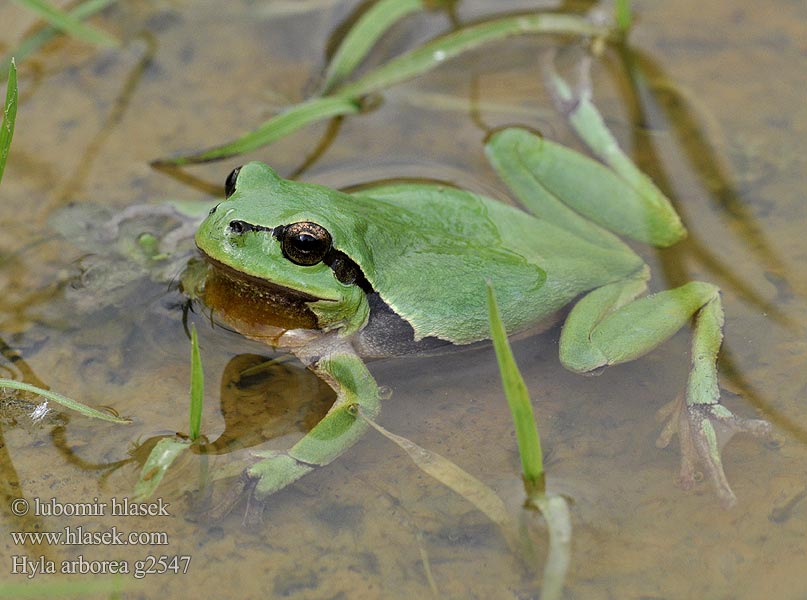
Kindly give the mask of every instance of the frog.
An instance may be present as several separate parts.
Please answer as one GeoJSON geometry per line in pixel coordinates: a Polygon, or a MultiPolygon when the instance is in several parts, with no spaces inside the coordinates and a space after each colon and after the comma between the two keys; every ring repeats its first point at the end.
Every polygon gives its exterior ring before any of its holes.
{"type": "Polygon", "coordinates": [[[661,247],[672,245],[687,234],[672,204],[640,197],[599,161],[520,127],[508,127],[491,134],[484,145],[488,161],[516,197],[529,201],[529,210],[439,182],[379,183],[347,193],[312,183],[286,180],[264,163],[252,162],[233,170],[225,182],[225,200],[213,207],[196,232],[195,243],[211,267],[204,298],[213,311],[243,334],[293,354],[334,389],[337,398],[327,415],[296,444],[286,451],[260,452],[229,493],[228,510],[235,498],[246,494],[258,521],[269,496],[339,457],[365,433],[368,419],[377,419],[383,394],[366,365],[371,359],[410,355],[427,355],[484,344],[490,337],[485,286],[493,286],[508,336],[534,331],[563,318],[559,344],[560,363],[573,372],[587,374],[642,357],[693,321],[691,368],[685,394],[680,397],[662,435],[667,443],[677,431],[681,449],[680,483],[692,488],[700,463],[724,506],[737,502],[722,467],[721,444],[737,431],[767,437],[771,427],[765,420],[737,417],[721,403],[716,363],[723,336],[724,317],[719,287],[698,280],[647,295],[650,267],[620,236],[661,247]],[[282,315],[280,324],[265,325],[261,311],[282,315]]]}

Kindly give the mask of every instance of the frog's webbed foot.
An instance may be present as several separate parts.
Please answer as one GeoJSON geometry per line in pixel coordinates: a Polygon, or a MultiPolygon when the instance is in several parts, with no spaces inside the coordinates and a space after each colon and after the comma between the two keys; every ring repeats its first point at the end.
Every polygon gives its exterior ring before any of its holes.
{"type": "Polygon", "coordinates": [[[766,439],[771,435],[771,426],[767,421],[756,419],[746,419],[737,416],[721,404],[700,404],[686,405],[683,394],[658,411],[660,417],[668,419],[656,443],[657,447],[666,447],[670,442],[674,434],[678,433],[681,452],[681,466],[679,482],[684,489],[691,489],[699,477],[697,470],[698,463],[702,464],[705,470],[705,474],[711,481],[724,507],[728,508],[736,504],[736,498],[729,484],[723,469],[721,454],[722,449],[735,434],[742,432],[750,433],[756,437],[766,439]]]}
{"type": "Polygon", "coordinates": [[[269,496],[259,494],[257,489],[261,481],[261,475],[253,473],[247,467],[226,492],[218,503],[204,513],[205,518],[214,523],[223,520],[243,500],[247,501],[242,522],[243,526],[249,528],[258,526],[262,524],[264,511],[269,496]]]}
{"type": "MultiPolygon", "coordinates": [[[[203,514],[206,519],[214,523],[220,521],[230,513],[246,495],[248,504],[244,520],[246,526],[248,522],[253,523],[255,516],[250,510],[250,502],[254,489],[257,484],[257,479],[249,476],[248,470],[245,470],[227,490],[222,498],[212,507],[204,511],[203,514]]],[[[260,512],[256,517],[259,524],[262,520],[263,506],[262,504],[260,512]]]]}

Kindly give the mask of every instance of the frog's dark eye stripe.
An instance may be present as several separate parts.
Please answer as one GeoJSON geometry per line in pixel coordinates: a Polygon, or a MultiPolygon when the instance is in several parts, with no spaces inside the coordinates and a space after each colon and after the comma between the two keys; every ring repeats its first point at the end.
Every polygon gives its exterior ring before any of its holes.
{"type": "Polygon", "coordinates": [[[265,226],[256,225],[240,220],[234,220],[229,223],[229,230],[236,234],[242,234],[253,231],[266,231],[273,232],[273,229],[265,226]]]}
{"type": "Polygon", "coordinates": [[[239,173],[241,169],[240,165],[232,171],[228,176],[225,181],[224,187],[225,189],[225,197],[228,198],[235,192],[236,186],[236,181],[239,173]]]}

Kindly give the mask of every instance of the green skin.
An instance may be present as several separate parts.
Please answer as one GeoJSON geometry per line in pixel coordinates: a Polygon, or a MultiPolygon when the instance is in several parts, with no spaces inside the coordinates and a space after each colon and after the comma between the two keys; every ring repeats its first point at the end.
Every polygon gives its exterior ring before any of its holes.
{"type": "Polygon", "coordinates": [[[565,322],[560,341],[560,361],[571,371],[586,373],[643,356],[695,318],[692,367],[687,392],[662,436],[664,443],[677,431],[682,449],[681,482],[688,487],[694,483],[696,462],[702,463],[726,506],[736,501],[724,475],[720,457],[721,435],[744,431],[766,436],[769,426],[763,421],[738,419],[720,404],[715,360],[722,340],[723,314],[718,287],[699,281],[642,298],[650,272],[643,260],[608,229],[661,247],[673,243],[687,234],[671,206],[642,199],[599,162],[514,127],[492,135],[485,150],[493,167],[536,216],[470,192],[431,184],[382,185],[348,195],[322,186],[284,180],[264,164],[250,163],[241,168],[229,197],[215,208],[196,232],[196,245],[217,266],[250,281],[265,281],[292,297],[303,295],[320,328],[316,331],[290,331],[274,343],[291,351],[337,391],[337,400],[328,415],[287,453],[270,453],[248,468],[231,498],[250,488],[254,507],[317,466],[328,464],[357,440],[368,427],[356,410],[373,419],[379,412],[378,390],[361,357],[427,352],[443,343],[462,346],[489,338],[485,282],[492,281],[508,334],[536,328],[576,301],[565,322]],[[297,265],[285,255],[271,228],[304,222],[314,222],[329,232],[333,247],[358,267],[367,282],[342,284],[329,264],[297,265]],[[385,321],[376,318],[378,302],[368,302],[368,290],[388,308],[385,321]],[[391,312],[396,326],[386,330],[391,312]]]}

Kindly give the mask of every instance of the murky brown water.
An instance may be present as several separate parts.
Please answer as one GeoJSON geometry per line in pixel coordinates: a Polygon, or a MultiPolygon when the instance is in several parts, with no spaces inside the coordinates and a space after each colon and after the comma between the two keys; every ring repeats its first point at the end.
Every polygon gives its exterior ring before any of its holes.
{"type": "MultiPolygon", "coordinates": [[[[129,457],[135,445],[187,428],[188,351],[178,294],[142,278],[99,293],[92,283],[122,272],[124,261],[105,263],[120,248],[86,250],[56,236],[50,226],[68,203],[119,208],[174,198],[210,200],[205,190],[149,168],[148,161],[174,152],[204,148],[242,133],[313,89],[330,34],[349,16],[356,2],[313,1],[232,3],[122,3],[92,21],[127,40],[124,49],[102,50],[60,39],[20,66],[21,102],[12,152],[0,190],[0,335],[50,388],[137,419],[131,427],[103,424],[74,415],[36,428],[21,417],[3,422],[0,465],[2,483],[0,582],[22,582],[26,575],[12,573],[15,560],[124,560],[130,565],[146,556],[191,556],[188,573],[123,578],[124,598],[167,596],[333,598],[428,597],[427,563],[442,598],[531,598],[539,592],[539,571],[525,569],[482,513],[419,471],[394,445],[372,433],[336,463],[305,478],[272,499],[262,528],[243,529],[240,509],[220,523],[193,521],[186,490],[197,479],[198,463],[190,457],[158,489],[171,516],[14,517],[9,501],[106,502],[130,496],[138,469],[136,461],[109,469],[129,457]],[[12,531],[60,531],[66,526],[102,530],[166,532],[167,545],[14,545],[12,531]]],[[[726,470],[740,504],[724,512],[706,483],[687,493],[676,487],[677,454],[655,448],[655,411],[683,388],[688,365],[688,334],[683,332],[645,358],[587,379],[568,373],[557,362],[557,332],[516,343],[517,354],[533,396],[548,459],[549,489],[572,499],[573,553],[566,594],[570,598],[804,598],[807,593],[807,477],[807,410],[805,406],[807,290],[804,193],[807,168],[807,7],[799,2],[684,2],[638,2],[639,21],[631,39],[661,102],[636,128],[619,57],[611,52],[593,69],[595,99],[624,146],[644,149],[638,161],[675,197],[692,237],[664,253],[640,249],[654,270],[656,289],[699,278],[721,285],[726,312],[726,340],[721,367],[728,405],[740,415],[767,417],[775,426],[778,448],[739,436],[726,448],[726,470]]],[[[537,56],[553,42],[523,37],[492,45],[387,91],[379,110],[343,121],[333,142],[299,178],[339,187],[398,175],[436,177],[503,198],[506,192],[485,162],[481,147],[488,128],[519,122],[573,145],[572,135],[553,113],[539,80],[537,56]]],[[[378,381],[394,388],[380,419],[386,427],[457,462],[517,505],[522,500],[515,443],[492,352],[483,350],[428,360],[385,361],[372,366],[378,381]]],[[[314,377],[290,364],[256,388],[220,394],[221,373],[237,355],[271,352],[210,326],[203,316],[191,315],[200,331],[207,382],[204,432],[228,447],[251,447],[274,435],[283,448],[323,409],[328,393],[314,377]]],[[[316,124],[249,156],[187,169],[192,176],[219,186],[233,166],[260,158],[288,176],[308,160],[328,130],[316,124]]],[[[400,24],[370,58],[373,65],[446,29],[446,17],[425,14],[400,24]]],[[[0,6],[0,48],[13,46],[34,22],[21,8],[0,6]]],[[[537,3],[461,2],[457,13],[464,20],[537,3]]],[[[58,574],[35,576],[34,581],[90,580],[58,574]]],[[[211,457],[212,469],[245,454],[211,457]]],[[[19,368],[6,361],[3,374],[20,376],[19,368]]]]}

